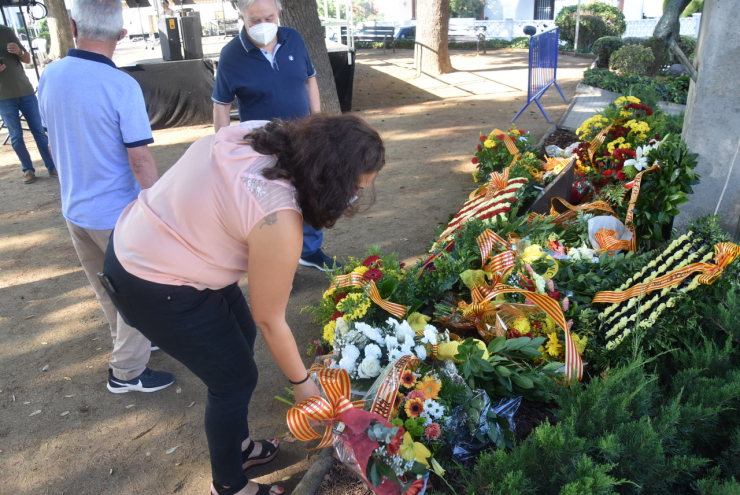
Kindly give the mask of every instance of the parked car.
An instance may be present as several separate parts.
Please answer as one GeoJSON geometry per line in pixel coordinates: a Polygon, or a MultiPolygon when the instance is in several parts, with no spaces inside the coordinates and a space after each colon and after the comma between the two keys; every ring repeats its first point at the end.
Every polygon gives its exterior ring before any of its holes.
{"type": "Polygon", "coordinates": [[[415,39],[416,26],[403,26],[398,28],[395,34],[395,39],[415,39]]]}

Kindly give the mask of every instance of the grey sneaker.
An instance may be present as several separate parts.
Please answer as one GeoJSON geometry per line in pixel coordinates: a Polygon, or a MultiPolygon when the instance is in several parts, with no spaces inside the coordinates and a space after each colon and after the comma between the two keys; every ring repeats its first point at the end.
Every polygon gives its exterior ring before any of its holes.
{"type": "Polygon", "coordinates": [[[26,184],[30,184],[33,183],[36,179],[36,177],[34,171],[28,170],[24,172],[23,182],[26,184]]]}

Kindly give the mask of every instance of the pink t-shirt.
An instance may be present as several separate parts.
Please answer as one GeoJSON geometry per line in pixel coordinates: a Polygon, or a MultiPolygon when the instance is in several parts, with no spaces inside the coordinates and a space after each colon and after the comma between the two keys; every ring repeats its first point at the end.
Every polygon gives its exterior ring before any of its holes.
{"type": "Polygon", "coordinates": [[[243,139],[250,129],[262,126],[266,122],[254,121],[221,129],[217,134],[201,138],[191,145],[178,162],[149,189],[142,191],[136,200],[123,211],[115,227],[113,242],[118,259],[129,273],[148,281],[170,285],[186,285],[200,289],[219,289],[239,281],[248,271],[248,236],[252,228],[267,215],[278,210],[291,209],[300,212],[293,187],[288,182],[267,180],[261,174],[262,169],[274,166],[277,158],[256,153],[243,139]]]}

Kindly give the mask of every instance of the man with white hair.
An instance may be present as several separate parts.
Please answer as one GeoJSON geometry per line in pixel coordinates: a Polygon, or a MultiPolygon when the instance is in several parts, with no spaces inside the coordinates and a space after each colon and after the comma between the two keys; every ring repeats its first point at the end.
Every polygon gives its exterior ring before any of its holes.
{"type": "MultiPolygon", "coordinates": [[[[281,5],[279,0],[238,0],[238,6],[245,24],[239,36],[231,40],[221,51],[212,98],[214,105],[214,126],[217,133],[221,127],[229,126],[231,103],[237,98],[240,121],[267,121],[275,119],[290,120],[298,119],[320,111],[320,99],[316,75],[304,40],[296,30],[286,27],[278,27],[281,5]]],[[[304,244],[299,264],[324,270],[324,265],[334,269],[339,265],[335,260],[325,255],[321,249],[323,233],[304,223],[304,244]]]]}
{"type": "Polygon", "coordinates": [[[147,366],[153,345],[118,313],[109,295],[117,296],[114,287],[104,287],[97,274],[103,271],[104,257],[112,230],[125,207],[136,199],[141,190],[151,187],[158,178],[156,165],[148,146],[153,140],[142,92],[137,82],[127,74],[117,69],[111,58],[118,42],[128,34],[123,28],[122,3],[118,0],[75,0],[70,21],[77,48],[69,51],[66,57],[49,65],[41,78],[38,92],[41,120],[48,131],[51,151],[59,171],[63,215],[83,269],[109,322],[113,343],[107,387],[112,393],[123,393],[131,391],[154,392],[171,385],[175,378],[169,373],[150,370],[147,366]]]}

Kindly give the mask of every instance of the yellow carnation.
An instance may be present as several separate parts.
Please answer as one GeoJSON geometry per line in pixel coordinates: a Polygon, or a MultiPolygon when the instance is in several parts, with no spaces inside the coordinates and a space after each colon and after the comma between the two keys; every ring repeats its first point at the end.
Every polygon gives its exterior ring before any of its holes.
{"type": "Polygon", "coordinates": [[[489,138],[484,142],[484,146],[487,148],[492,148],[496,147],[496,142],[489,138]]]}
{"type": "Polygon", "coordinates": [[[332,321],[324,326],[323,333],[323,339],[328,341],[332,346],[335,338],[336,321],[332,321]]]}

